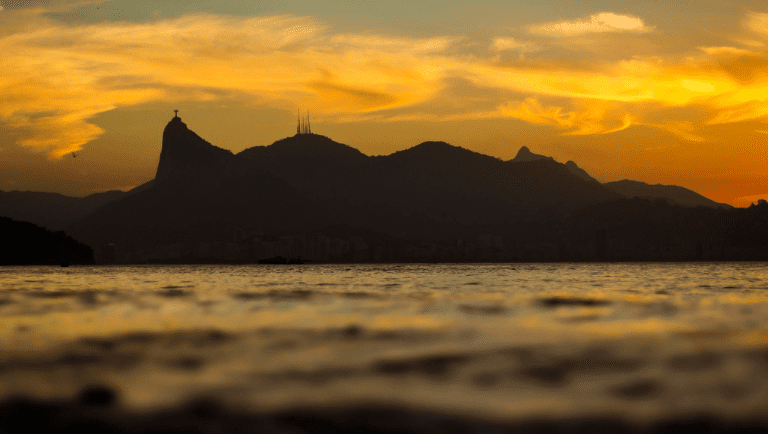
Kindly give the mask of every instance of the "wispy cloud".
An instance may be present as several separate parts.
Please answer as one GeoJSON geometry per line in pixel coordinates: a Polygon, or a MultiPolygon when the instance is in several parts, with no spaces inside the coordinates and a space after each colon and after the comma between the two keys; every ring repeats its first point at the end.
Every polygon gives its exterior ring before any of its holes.
{"type": "Polygon", "coordinates": [[[545,107],[541,105],[538,99],[531,97],[522,102],[511,102],[501,105],[498,109],[506,116],[519,119],[537,125],[551,125],[563,128],[570,128],[574,126],[577,115],[574,111],[564,112],[563,107],[551,106],[545,107]]]}
{"type": "Polygon", "coordinates": [[[768,37],[768,13],[750,12],[746,17],[744,21],[744,27],[749,30],[759,35],[766,37],[768,37]]]}
{"type": "Polygon", "coordinates": [[[647,124],[647,125],[672,134],[677,137],[686,141],[693,142],[702,142],[706,140],[705,138],[698,134],[697,134],[695,126],[691,122],[685,121],[673,121],[659,124],[647,124]]]}
{"type": "MultiPolygon", "coordinates": [[[[547,63],[523,61],[513,65],[500,63],[501,51],[543,53],[554,38],[538,37],[534,43],[507,36],[492,37],[490,58],[485,44],[480,53],[469,54],[454,49],[463,38],[438,36],[418,38],[368,33],[341,33],[310,17],[286,16],[243,17],[197,14],[146,23],[103,23],[92,25],[66,25],[45,17],[52,6],[2,10],[0,24],[16,23],[0,29],[0,120],[20,133],[20,144],[55,158],[77,150],[103,132],[89,121],[96,114],[116,108],[156,101],[219,101],[231,98],[274,107],[291,107],[298,102],[319,116],[340,121],[441,121],[513,117],[535,125],[549,126],[561,135],[598,135],[622,131],[633,125],[646,125],[694,143],[706,139],[698,124],[684,118],[662,123],[652,117],[643,106],[651,103],[664,108],[693,106],[709,114],[708,124],[732,123],[768,118],[765,101],[768,96],[768,54],[755,47],[706,47],[684,57],[629,57],[616,61],[599,61],[587,67],[565,56],[547,63]],[[450,112],[439,97],[456,77],[486,92],[453,101],[450,112]]],[[[578,21],[531,26],[546,35],[621,32],[647,33],[654,29],[638,18],[606,12],[578,21]]],[[[742,31],[751,38],[759,37],[765,14],[748,14],[742,31]]]]}
{"type": "Polygon", "coordinates": [[[509,50],[523,53],[539,51],[542,47],[540,45],[535,43],[517,40],[511,37],[498,37],[493,40],[493,49],[496,51],[504,51],[509,50]]]}
{"type": "Polygon", "coordinates": [[[47,25],[33,31],[23,31],[0,37],[0,66],[4,73],[0,78],[0,116],[10,127],[28,131],[19,144],[59,157],[79,148],[102,133],[87,120],[96,114],[119,106],[140,104],[151,101],[214,100],[242,94],[258,102],[299,101],[306,106],[316,105],[326,112],[365,112],[424,100],[439,89],[435,74],[440,68],[428,57],[449,47],[452,41],[445,38],[388,38],[354,35],[329,34],[321,24],[311,18],[288,16],[245,18],[204,15],[191,15],[176,19],[144,24],[125,23],[84,26],[47,25]],[[42,112],[54,114],[44,118],[33,115],[42,112]]]}
{"type": "Polygon", "coordinates": [[[617,116],[608,116],[611,109],[610,104],[597,101],[592,101],[585,105],[584,109],[580,111],[566,111],[560,106],[542,106],[537,98],[529,98],[522,102],[512,102],[501,105],[498,110],[506,116],[519,119],[537,125],[551,125],[566,131],[562,135],[582,136],[587,135],[608,134],[624,130],[634,123],[634,117],[628,113],[618,116],[618,124],[616,120],[617,116]]]}
{"type": "Polygon", "coordinates": [[[627,15],[623,15],[610,12],[602,12],[585,19],[567,21],[553,22],[530,25],[528,30],[533,33],[551,36],[573,36],[594,33],[629,32],[636,33],[645,33],[653,31],[655,27],[646,26],[642,19],[627,15]]]}

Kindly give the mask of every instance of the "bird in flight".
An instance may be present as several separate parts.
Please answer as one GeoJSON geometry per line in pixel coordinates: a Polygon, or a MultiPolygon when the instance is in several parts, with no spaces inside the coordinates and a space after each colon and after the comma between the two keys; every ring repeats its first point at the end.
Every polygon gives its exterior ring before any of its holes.
{"type": "Polygon", "coordinates": [[[77,156],[77,154],[76,154],[73,152],[72,151],[73,158],[76,158],[77,156]]]}

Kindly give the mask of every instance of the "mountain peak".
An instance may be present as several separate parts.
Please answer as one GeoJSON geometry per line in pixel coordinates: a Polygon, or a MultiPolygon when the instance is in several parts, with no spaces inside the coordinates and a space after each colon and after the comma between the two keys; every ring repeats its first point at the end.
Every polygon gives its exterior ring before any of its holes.
{"type": "Polygon", "coordinates": [[[236,155],[252,160],[258,160],[278,158],[301,159],[310,159],[316,162],[329,160],[342,161],[360,161],[368,158],[358,150],[347,145],[335,141],[325,136],[312,133],[305,133],[292,136],[281,139],[268,146],[256,146],[244,150],[236,155]]]}
{"type": "MultiPolygon", "coordinates": [[[[161,154],[155,178],[155,185],[161,185],[173,180],[182,181],[203,180],[208,174],[213,175],[225,176],[233,169],[237,169],[240,165],[231,151],[216,147],[205,140],[189,129],[185,123],[178,117],[174,117],[164,128],[161,154]]],[[[239,169],[233,172],[241,172],[239,169]]]]}
{"type": "Polygon", "coordinates": [[[437,149],[442,148],[447,149],[455,147],[443,141],[425,141],[415,147],[430,148],[435,148],[437,149]]]}
{"type": "Polygon", "coordinates": [[[186,129],[186,124],[182,122],[182,120],[180,117],[176,116],[168,123],[168,124],[166,127],[174,125],[181,125],[185,127],[186,129]]]}
{"type": "Polygon", "coordinates": [[[587,181],[591,182],[600,183],[588,174],[585,170],[581,168],[573,161],[569,159],[565,165],[568,170],[575,175],[587,181]]]}
{"type": "Polygon", "coordinates": [[[509,161],[518,162],[528,162],[542,160],[546,160],[555,161],[554,158],[542,155],[536,154],[530,151],[529,147],[522,146],[518,152],[515,158],[509,161]]]}
{"type": "Polygon", "coordinates": [[[417,161],[420,163],[430,162],[430,164],[442,164],[448,162],[452,164],[473,164],[479,162],[496,161],[497,159],[493,157],[477,153],[473,151],[441,141],[427,141],[407,149],[402,150],[385,157],[391,161],[412,162],[417,161]]]}

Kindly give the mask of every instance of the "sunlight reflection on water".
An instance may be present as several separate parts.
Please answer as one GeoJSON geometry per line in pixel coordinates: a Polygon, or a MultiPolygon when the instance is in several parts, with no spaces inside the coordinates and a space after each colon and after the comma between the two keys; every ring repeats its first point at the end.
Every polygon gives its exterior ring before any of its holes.
{"type": "Polygon", "coordinates": [[[45,397],[70,396],[89,383],[108,384],[118,390],[125,405],[140,409],[169,406],[196,394],[212,394],[223,401],[261,408],[375,402],[443,409],[491,418],[555,414],[617,414],[632,418],[651,418],[694,411],[732,416],[768,414],[768,341],[768,279],[764,263],[562,264],[204,266],[0,267],[0,394],[24,393],[45,397]]]}

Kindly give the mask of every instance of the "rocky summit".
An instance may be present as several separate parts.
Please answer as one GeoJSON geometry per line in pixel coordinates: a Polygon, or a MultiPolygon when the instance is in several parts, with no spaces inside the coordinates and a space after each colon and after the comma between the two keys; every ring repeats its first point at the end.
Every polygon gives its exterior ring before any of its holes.
{"type": "Polygon", "coordinates": [[[530,151],[528,147],[522,146],[518,152],[515,158],[510,161],[517,162],[528,162],[542,160],[549,160],[554,161],[553,157],[536,154],[530,151]]]}
{"type": "Polygon", "coordinates": [[[205,179],[209,181],[214,177],[220,179],[237,177],[247,174],[247,166],[230,151],[214,146],[189,129],[179,116],[172,119],[164,129],[161,154],[155,178],[155,185],[162,186],[174,181],[193,182],[205,179]]]}

